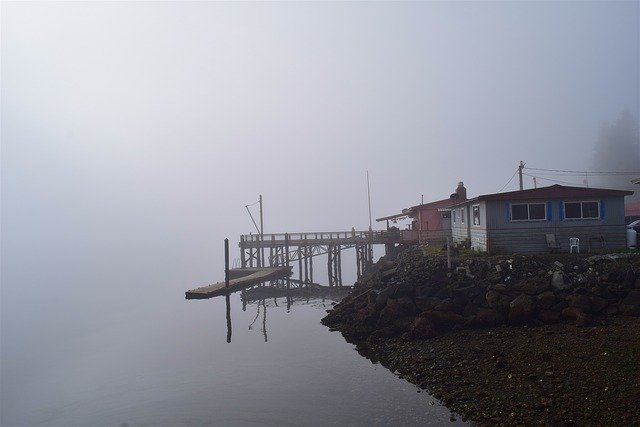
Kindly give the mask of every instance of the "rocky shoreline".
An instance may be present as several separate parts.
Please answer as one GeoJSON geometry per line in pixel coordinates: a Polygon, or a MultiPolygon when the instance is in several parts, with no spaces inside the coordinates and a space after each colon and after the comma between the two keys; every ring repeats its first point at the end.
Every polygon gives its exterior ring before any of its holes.
{"type": "Polygon", "coordinates": [[[449,271],[444,257],[424,254],[419,248],[409,248],[392,257],[382,257],[354,287],[354,291],[333,308],[323,320],[324,324],[343,333],[346,339],[354,343],[362,354],[384,365],[409,381],[425,389],[466,420],[482,425],[544,424],[561,425],[640,425],[640,294],[640,256],[633,254],[606,255],[594,257],[569,254],[499,257],[457,257],[449,271]]]}

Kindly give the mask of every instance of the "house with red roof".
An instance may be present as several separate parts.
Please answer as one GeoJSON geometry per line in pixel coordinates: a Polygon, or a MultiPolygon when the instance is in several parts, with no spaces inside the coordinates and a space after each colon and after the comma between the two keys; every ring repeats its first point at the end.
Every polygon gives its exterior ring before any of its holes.
{"type": "Polygon", "coordinates": [[[545,252],[551,249],[570,252],[570,238],[578,238],[579,250],[583,252],[596,249],[616,250],[626,248],[625,205],[623,197],[633,195],[632,191],[552,185],[548,187],[500,193],[482,195],[451,206],[451,219],[452,239],[454,243],[464,244],[475,250],[497,253],[524,253],[545,252]]]}

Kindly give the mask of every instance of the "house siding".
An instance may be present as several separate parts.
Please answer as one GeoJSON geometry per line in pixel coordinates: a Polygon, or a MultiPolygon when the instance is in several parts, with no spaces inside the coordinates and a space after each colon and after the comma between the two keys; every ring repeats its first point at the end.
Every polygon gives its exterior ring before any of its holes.
{"type": "MultiPolygon", "coordinates": [[[[510,221],[510,203],[503,201],[490,201],[486,202],[488,222],[486,234],[489,241],[491,252],[516,252],[520,253],[543,252],[547,251],[546,233],[554,233],[562,251],[569,251],[569,237],[576,237],[580,238],[580,245],[582,253],[590,249],[601,248],[601,235],[608,250],[624,249],[626,245],[626,234],[624,220],[624,202],[622,197],[612,198],[596,199],[600,202],[601,218],[572,220],[564,218],[563,202],[595,200],[587,198],[578,200],[564,199],[554,199],[545,201],[547,219],[542,221],[510,221]]],[[[539,199],[530,202],[541,203],[539,199]]]]}
{"type": "Polygon", "coordinates": [[[495,201],[470,201],[455,207],[457,215],[456,222],[451,225],[453,243],[463,243],[469,241],[472,249],[494,253],[536,253],[548,251],[546,234],[555,233],[556,241],[560,246],[560,251],[569,252],[569,238],[574,237],[580,238],[580,252],[601,249],[603,240],[607,250],[617,250],[626,248],[626,230],[624,220],[624,197],[591,198],[583,197],[579,199],[520,200],[516,203],[545,203],[546,220],[528,221],[511,221],[511,203],[503,200],[495,201]],[[598,201],[600,210],[598,219],[565,219],[564,202],[576,202],[578,201],[598,201]],[[480,225],[473,225],[473,205],[480,205],[480,225]],[[460,221],[460,211],[465,213],[465,224],[460,221]]]}

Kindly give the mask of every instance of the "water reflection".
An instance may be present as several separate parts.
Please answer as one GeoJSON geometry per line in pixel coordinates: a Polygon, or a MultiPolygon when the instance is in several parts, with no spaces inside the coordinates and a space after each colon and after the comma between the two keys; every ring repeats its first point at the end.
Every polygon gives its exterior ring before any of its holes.
{"type": "MultiPolygon", "coordinates": [[[[347,295],[351,287],[333,288],[318,285],[293,287],[289,286],[289,281],[271,281],[268,285],[262,284],[241,291],[242,311],[247,311],[247,306],[256,305],[256,314],[252,321],[248,326],[249,331],[253,330],[257,321],[261,316],[262,326],[261,331],[263,335],[265,343],[268,342],[267,323],[267,307],[280,308],[279,300],[284,300],[286,307],[286,312],[290,313],[293,305],[298,304],[310,305],[314,300],[324,304],[326,301],[337,302],[347,295]],[[286,286],[281,285],[286,282],[286,286]]],[[[232,333],[231,307],[230,294],[225,295],[226,311],[227,335],[227,343],[231,343],[232,333]]]]}
{"type": "Polygon", "coordinates": [[[230,299],[230,295],[229,293],[225,296],[226,304],[226,310],[227,332],[227,343],[231,343],[232,331],[231,316],[230,299]]]}

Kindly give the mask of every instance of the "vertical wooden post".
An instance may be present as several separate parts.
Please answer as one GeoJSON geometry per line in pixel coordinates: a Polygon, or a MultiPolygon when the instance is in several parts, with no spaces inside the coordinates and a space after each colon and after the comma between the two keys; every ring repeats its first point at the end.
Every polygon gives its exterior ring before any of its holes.
{"type": "Polygon", "coordinates": [[[342,287],[342,283],[341,266],[341,248],[342,247],[338,246],[338,259],[337,270],[338,286],[341,287],[342,287]]]}
{"type": "MultiPolygon", "coordinates": [[[[284,252],[285,259],[285,263],[286,267],[290,267],[289,254],[289,237],[288,233],[285,233],[285,254],[284,252]]],[[[287,275],[286,284],[287,282],[287,289],[291,288],[290,287],[290,275],[287,275]]]]}
{"type": "Polygon", "coordinates": [[[332,265],[333,247],[330,243],[327,249],[327,266],[329,285],[331,288],[333,285],[333,277],[334,277],[332,269],[332,265]]]}
{"type": "Polygon", "coordinates": [[[270,246],[270,248],[269,254],[270,252],[269,259],[269,267],[273,267],[272,263],[273,261],[273,253],[274,249],[273,246],[270,246]]]}
{"type": "Polygon", "coordinates": [[[229,286],[229,239],[225,238],[224,244],[225,256],[225,286],[228,290],[229,286]]]}
{"type": "Polygon", "coordinates": [[[240,239],[240,243],[241,261],[241,266],[243,269],[246,268],[245,248],[244,236],[241,235],[240,239]]]}
{"type": "Polygon", "coordinates": [[[313,282],[313,247],[310,247],[309,256],[309,279],[312,284],[313,282]]]}
{"type": "Polygon", "coordinates": [[[308,246],[305,246],[304,249],[304,277],[305,283],[309,284],[309,255],[308,246]]]}
{"type": "Polygon", "coordinates": [[[298,246],[298,260],[299,274],[299,278],[300,286],[303,282],[303,272],[302,267],[303,263],[303,259],[302,248],[304,247],[298,246]]]}

